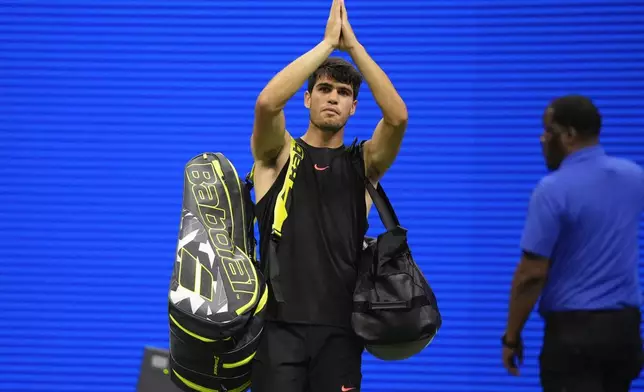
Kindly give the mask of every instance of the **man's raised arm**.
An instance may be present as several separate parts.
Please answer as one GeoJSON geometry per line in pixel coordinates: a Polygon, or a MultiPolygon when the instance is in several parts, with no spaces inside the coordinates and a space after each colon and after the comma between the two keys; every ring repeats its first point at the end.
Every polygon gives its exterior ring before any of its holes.
{"type": "Polygon", "coordinates": [[[342,20],[341,15],[341,0],[333,0],[323,40],[312,49],[292,62],[272,78],[259,95],[255,107],[255,116],[251,144],[251,150],[256,161],[267,162],[275,161],[289,137],[285,129],[284,107],[312,73],[326,60],[338,45],[341,29],[342,20]]]}
{"type": "Polygon", "coordinates": [[[339,48],[349,53],[371,90],[375,100],[381,110],[383,117],[377,125],[371,139],[364,144],[364,152],[366,171],[367,176],[374,182],[378,181],[386,171],[393,163],[400,149],[404,133],[407,127],[408,115],[406,105],[385,73],[369,55],[365,49],[358,41],[349,23],[346,10],[343,2],[342,7],[342,34],[340,40],[339,48]]]}

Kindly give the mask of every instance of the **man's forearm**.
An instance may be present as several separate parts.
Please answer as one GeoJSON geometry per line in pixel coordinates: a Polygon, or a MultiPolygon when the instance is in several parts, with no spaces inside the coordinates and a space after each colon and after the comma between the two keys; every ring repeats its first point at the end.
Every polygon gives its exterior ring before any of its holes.
{"type": "Polygon", "coordinates": [[[526,276],[518,269],[513,278],[509,306],[508,318],[506,331],[507,339],[511,341],[517,340],[520,336],[526,322],[541,294],[546,280],[542,278],[530,277],[526,276]]]}
{"type": "Polygon", "coordinates": [[[407,122],[407,109],[405,104],[388,77],[385,73],[369,55],[364,47],[358,44],[349,50],[349,53],[365,80],[373,94],[374,99],[382,111],[385,122],[395,126],[407,122]]]}
{"type": "Polygon", "coordinates": [[[302,55],[288,65],[272,78],[271,80],[262,91],[258,99],[262,106],[277,111],[283,109],[289,99],[293,97],[312,73],[330,56],[334,49],[331,44],[323,40],[317,45],[306,53],[302,55]]]}

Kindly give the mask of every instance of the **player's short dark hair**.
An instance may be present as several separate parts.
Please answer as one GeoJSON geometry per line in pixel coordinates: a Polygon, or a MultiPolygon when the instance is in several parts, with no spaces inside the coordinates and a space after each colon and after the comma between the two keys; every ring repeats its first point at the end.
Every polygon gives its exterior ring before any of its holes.
{"type": "Polygon", "coordinates": [[[354,66],[348,61],[338,57],[330,57],[322,63],[308,79],[308,92],[311,93],[316,82],[322,77],[329,77],[338,82],[350,85],[352,86],[354,99],[357,99],[360,87],[363,79],[362,76],[354,66]]]}
{"type": "Polygon", "coordinates": [[[598,109],[590,98],[580,95],[565,95],[554,100],[549,104],[553,111],[553,122],[565,127],[573,127],[582,138],[591,138],[599,136],[602,124],[602,118],[598,109]]]}

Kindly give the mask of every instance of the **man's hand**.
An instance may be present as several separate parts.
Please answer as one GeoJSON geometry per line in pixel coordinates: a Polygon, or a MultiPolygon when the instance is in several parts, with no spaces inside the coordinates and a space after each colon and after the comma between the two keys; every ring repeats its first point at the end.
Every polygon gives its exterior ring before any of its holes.
{"type": "Polygon", "coordinates": [[[342,30],[342,14],[341,16],[343,0],[333,0],[330,12],[325,31],[324,37],[324,41],[330,44],[333,48],[337,48],[339,44],[342,30]]]}
{"type": "Polygon", "coordinates": [[[358,45],[359,43],[353,30],[349,22],[344,0],[340,0],[341,4],[342,26],[338,49],[348,52],[358,45]]]}
{"type": "Polygon", "coordinates": [[[516,360],[521,364],[523,360],[523,347],[521,336],[523,328],[540,296],[547,279],[550,261],[548,259],[523,250],[521,260],[514,274],[510,296],[507,324],[503,340],[504,347],[502,355],[503,363],[510,374],[517,376],[519,372],[516,360]]]}
{"type": "Polygon", "coordinates": [[[519,365],[522,365],[524,357],[523,352],[523,344],[521,339],[519,338],[513,341],[505,340],[509,338],[504,337],[504,341],[502,351],[502,361],[504,366],[509,373],[514,376],[519,376],[520,372],[519,369],[519,365]]]}

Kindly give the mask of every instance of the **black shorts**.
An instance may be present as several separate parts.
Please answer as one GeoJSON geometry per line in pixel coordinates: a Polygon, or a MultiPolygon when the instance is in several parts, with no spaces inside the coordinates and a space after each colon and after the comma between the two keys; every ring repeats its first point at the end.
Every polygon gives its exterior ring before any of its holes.
{"type": "Polygon", "coordinates": [[[642,340],[640,334],[640,323],[641,317],[639,309],[629,309],[618,311],[576,312],[563,312],[546,316],[544,342],[540,358],[540,372],[541,384],[544,392],[628,392],[633,380],[637,378],[642,368],[642,340]]]}
{"type": "Polygon", "coordinates": [[[257,392],[359,392],[362,379],[361,367],[363,346],[360,340],[350,331],[334,327],[267,322],[256,354],[253,362],[251,391],[257,392]]]}

